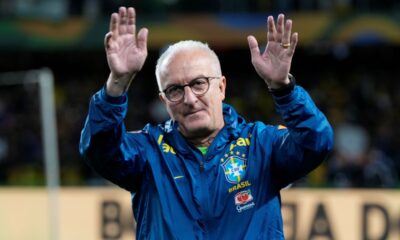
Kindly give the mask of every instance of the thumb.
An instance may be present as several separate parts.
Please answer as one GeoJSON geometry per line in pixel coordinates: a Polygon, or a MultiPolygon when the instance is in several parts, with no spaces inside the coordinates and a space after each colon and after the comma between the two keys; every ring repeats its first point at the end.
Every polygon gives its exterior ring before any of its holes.
{"type": "Polygon", "coordinates": [[[104,41],[104,46],[107,51],[110,47],[109,42],[112,37],[112,32],[108,32],[105,36],[104,41]]]}
{"type": "Polygon", "coordinates": [[[260,52],[257,40],[256,39],[254,36],[251,35],[247,37],[249,47],[251,55],[252,60],[253,59],[260,55],[260,52]]]}

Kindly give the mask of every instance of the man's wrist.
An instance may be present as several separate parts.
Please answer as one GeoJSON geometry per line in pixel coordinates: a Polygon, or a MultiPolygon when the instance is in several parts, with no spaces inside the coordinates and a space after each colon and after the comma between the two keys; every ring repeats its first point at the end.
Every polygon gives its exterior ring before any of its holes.
{"type": "Polygon", "coordinates": [[[284,86],[279,88],[274,88],[268,87],[269,92],[273,95],[278,97],[287,95],[288,94],[292,92],[296,84],[296,81],[294,77],[289,72],[288,78],[290,83],[284,86]]]}
{"type": "Polygon", "coordinates": [[[111,72],[107,81],[106,86],[107,93],[111,96],[116,97],[123,95],[128,89],[136,73],[127,74],[119,76],[117,76],[112,72],[111,72]]]}
{"type": "Polygon", "coordinates": [[[106,85],[105,84],[101,91],[102,98],[107,102],[113,104],[121,104],[125,102],[127,97],[126,93],[123,94],[119,96],[113,96],[109,94],[108,93],[106,89],[106,85]]]}

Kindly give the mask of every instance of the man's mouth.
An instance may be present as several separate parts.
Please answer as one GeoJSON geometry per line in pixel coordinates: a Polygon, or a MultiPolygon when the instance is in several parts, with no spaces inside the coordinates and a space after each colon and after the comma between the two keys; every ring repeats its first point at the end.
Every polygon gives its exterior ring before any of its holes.
{"type": "Polygon", "coordinates": [[[203,110],[194,110],[196,111],[191,111],[184,114],[185,117],[191,115],[193,115],[203,110]]]}

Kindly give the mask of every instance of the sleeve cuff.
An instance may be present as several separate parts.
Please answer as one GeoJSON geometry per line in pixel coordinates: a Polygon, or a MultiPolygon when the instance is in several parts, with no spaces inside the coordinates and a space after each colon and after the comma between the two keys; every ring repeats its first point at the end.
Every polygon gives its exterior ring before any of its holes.
{"type": "Polygon", "coordinates": [[[126,102],[127,100],[127,95],[125,92],[123,95],[115,97],[108,95],[106,91],[106,86],[104,86],[101,90],[101,97],[107,102],[113,104],[122,104],[126,102]]]}
{"type": "Polygon", "coordinates": [[[273,98],[276,104],[279,105],[285,105],[289,103],[298,97],[298,91],[299,85],[298,87],[297,85],[293,87],[293,89],[284,95],[280,96],[277,96],[273,94],[273,98]]]}
{"type": "Polygon", "coordinates": [[[277,97],[281,97],[289,94],[293,91],[296,84],[296,81],[292,74],[289,73],[288,77],[290,81],[289,85],[286,86],[282,88],[276,89],[269,88],[269,92],[274,96],[277,97]]]}

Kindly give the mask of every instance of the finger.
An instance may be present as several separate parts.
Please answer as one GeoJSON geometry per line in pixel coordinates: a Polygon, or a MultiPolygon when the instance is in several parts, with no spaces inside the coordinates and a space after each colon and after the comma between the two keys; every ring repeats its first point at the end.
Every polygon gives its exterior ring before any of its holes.
{"type": "Polygon", "coordinates": [[[258,43],[255,37],[250,35],[250,36],[247,37],[249,48],[250,49],[251,57],[252,61],[258,56],[260,55],[260,51],[259,48],[258,43]]]}
{"type": "Polygon", "coordinates": [[[282,38],[284,33],[284,16],[283,14],[279,14],[277,20],[277,31],[276,38],[275,40],[280,43],[282,43],[283,38],[282,40],[282,38]]]}
{"type": "Polygon", "coordinates": [[[138,34],[137,40],[137,44],[138,48],[143,50],[147,52],[147,45],[148,33],[148,29],[146,28],[141,28],[138,34]]]}
{"type": "Polygon", "coordinates": [[[120,7],[119,10],[120,22],[119,29],[119,33],[121,34],[125,34],[127,31],[127,24],[128,20],[127,15],[127,11],[125,7],[120,7]]]}
{"type": "Polygon", "coordinates": [[[127,10],[128,20],[127,33],[134,34],[136,33],[136,16],[135,9],[131,7],[127,10]]]}
{"type": "Polygon", "coordinates": [[[109,42],[112,37],[113,33],[112,32],[108,32],[105,36],[104,41],[104,46],[106,50],[110,48],[110,46],[109,42]]]}
{"type": "Polygon", "coordinates": [[[291,40],[290,45],[288,49],[289,49],[288,54],[291,56],[293,56],[298,42],[298,33],[296,32],[291,36],[291,40]]]}
{"type": "Polygon", "coordinates": [[[113,39],[116,39],[114,38],[118,37],[119,33],[119,15],[117,13],[113,13],[111,16],[109,31],[113,33],[112,34],[113,39]]]}
{"type": "Polygon", "coordinates": [[[286,44],[291,42],[291,32],[292,26],[292,22],[289,18],[289,20],[287,20],[285,24],[285,28],[282,40],[283,45],[284,44],[286,44]]]}
{"type": "Polygon", "coordinates": [[[272,16],[269,16],[268,19],[268,33],[267,37],[268,41],[275,41],[275,34],[276,32],[274,20],[272,16]]]}

